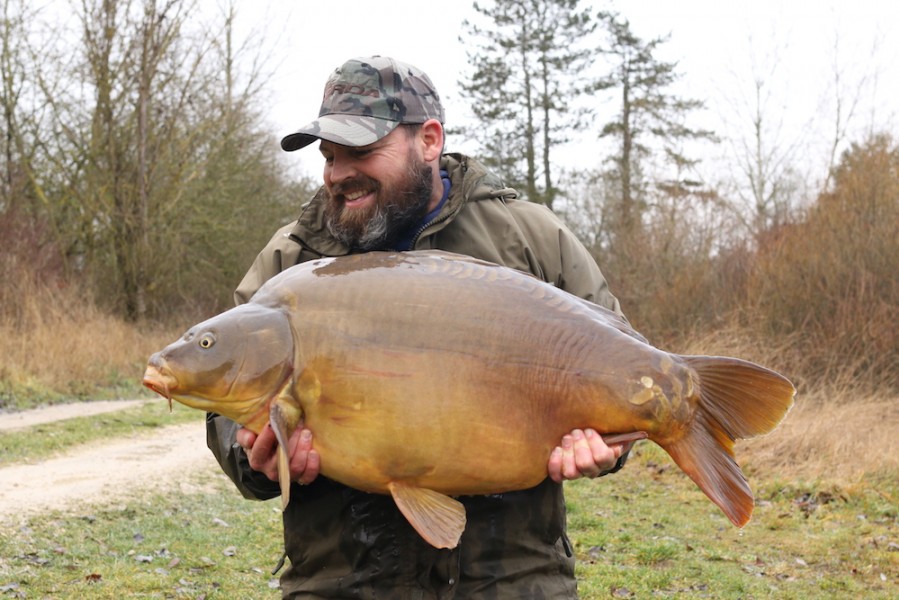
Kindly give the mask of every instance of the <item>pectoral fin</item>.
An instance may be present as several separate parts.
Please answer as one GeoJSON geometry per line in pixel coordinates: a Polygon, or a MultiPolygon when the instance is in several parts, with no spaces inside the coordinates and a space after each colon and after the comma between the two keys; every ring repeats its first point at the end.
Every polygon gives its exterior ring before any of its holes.
{"type": "Polygon", "coordinates": [[[466,523],[465,508],[461,503],[441,493],[431,490],[395,482],[391,482],[388,487],[397,506],[413,527],[428,543],[437,548],[453,548],[457,546],[466,523]]]}
{"type": "Polygon", "coordinates": [[[274,403],[270,410],[270,424],[274,432],[279,445],[278,452],[278,464],[279,482],[281,490],[282,510],[286,509],[290,499],[290,478],[287,448],[287,441],[290,436],[292,427],[284,410],[280,404],[274,403]]]}

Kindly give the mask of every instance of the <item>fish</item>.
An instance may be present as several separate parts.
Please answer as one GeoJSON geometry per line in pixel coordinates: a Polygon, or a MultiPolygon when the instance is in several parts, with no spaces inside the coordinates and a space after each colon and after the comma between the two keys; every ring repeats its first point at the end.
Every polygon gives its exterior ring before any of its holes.
{"type": "Polygon", "coordinates": [[[735,441],[771,432],[792,407],[796,390],[786,376],[739,358],[673,354],[654,347],[620,315],[515,269],[443,251],[375,252],[305,262],[289,268],[267,281],[247,302],[191,327],[181,338],[150,357],[142,383],[169,400],[225,416],[257,433],[269,422],[279,442],[279,475],[283,507],[291,498],[285,441],[300,424],[312,430],[322,475],[365,492],[391,495],[400,511],[423,538],[437,548],[455,548],[465,526],[465,509],[455,496],[496,494],[530,488],[545,480],[550,453],[567,431],[592,427],[608,442],[647,439],[659,445],[738,528],[749,522],[754,504],[752,491],[734,456],[735,441]]]}

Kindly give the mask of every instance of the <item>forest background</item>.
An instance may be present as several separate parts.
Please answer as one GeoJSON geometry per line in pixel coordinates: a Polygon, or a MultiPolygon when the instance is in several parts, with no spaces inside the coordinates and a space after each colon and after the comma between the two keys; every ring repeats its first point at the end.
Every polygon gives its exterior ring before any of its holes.
{"type": "MultiPolygon", "coordinates": [[[[801,414],[813,421],[869,414],[853,441],[896,406],[899,341],[899,153],[893,125],[861,111],[868,73],[834,68],[821,92],[829,94],[829,110],[816,116],[826,137],[800,143],[782,136],[780,106],[768,101],[773,71],[761,63],[746,75],[748,94],[738,99],[742,135],[728,138],[704,123],[704,91],[678,85],[684,75],[664,51],[668,39],[637,36],[624,12],[569,0],[501,0],[468,7],[458,36],[468,62],[458,75],[459,99],[471,109],[470,118],[450,125],[450,140],[462,138],[528,200],[548,204],[569,223],[601,265],[632,324],[658,346],[674,351],[731,354],[762,362],[788,375],[799,387],[801,414]],[[570,140],[586,136],[602,141],[601,150],[586,167],[561,159],[570,140]],[[809,143],[825,150],[827,166],[811,176],[803,161],[809,143]],[[732,157],[729,168],[710,173],[699,159],[725,153],[732,157]]],[[[280,134],[266,118],[273,72],[263,35],[237,35],[245,4],[221,2],[214,9],[188,0],[77,0],[63,13],[22,0],[0,0],[0,110],[0,410],[15,410],[43,403],[135,394],[146,357],[193,323],[231,306],[231,291],[276,227],[293,219],[317,185],[315,178],[295,168],[278,148],[280,134]]],[[[796,442],[773,453],[783,465],[815,452],[796,442]]],[[[848,462],[866,448],[839,448],[848,462]]]]}

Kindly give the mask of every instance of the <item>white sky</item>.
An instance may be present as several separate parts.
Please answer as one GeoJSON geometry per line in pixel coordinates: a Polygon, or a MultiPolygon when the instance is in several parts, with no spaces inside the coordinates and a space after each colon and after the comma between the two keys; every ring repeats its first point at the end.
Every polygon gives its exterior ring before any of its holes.
{"type": "MultiPolygon", "coordinates": [[[[899,36],[889,35],[899,20],[899,3],[888,0],[755,0],[749,3],[724,0],[618,0],[610,5],[631,23],[632,30],[644,40],[670,34],[670,41],[663,45],[664,60],[678,61],[683,84],[677,93],[705,101],[707,109],[692,122],[731,138],[751,133],[744,102],[752,92],[753,71],[771,89],[764,112],[773,129],[772,143],[797,145],[816,167],[832,135],[835,119],[835,72],[840,74],[844,106],[859,97],[850,122],[850,141],[858,140],[867,128],[896,130],[899,92],[899,36]]],[[[470,119],[456,82],[466,65],[465,49],[458,40],[464,19],[475,17],[470,1],[436,2],[425,0],[394,0],[382,3],[365,0],[312,1],[244,0],[238,7],[239,20],[265,33],[270,42],[277,41],[269,118],[278,137],[317,117],[324,82],[331,71],[349,57],[377,54],[389,55],[424,69],[433,80],[445,104],[448,126],[470,119]]],[[[594,167],[601,152],[590,131],[584,139],[556,154],[567,166],[594,167]]],[[[303,170],[316,176],[321,164],[314,146],[297,153],[297,161],[303,170]]],[[[449,150],[475,151],[465,140],[448,139],[449,150]]],[[[729,153],[726,144],[712,151],[709,164],[729,153]]],[[[595,7],[610,7],[608,3],[595,1],[595,7]]]]}

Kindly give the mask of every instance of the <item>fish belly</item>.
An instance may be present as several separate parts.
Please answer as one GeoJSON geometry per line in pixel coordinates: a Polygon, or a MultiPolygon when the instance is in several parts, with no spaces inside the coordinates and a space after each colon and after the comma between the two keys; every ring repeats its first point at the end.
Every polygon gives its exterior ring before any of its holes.
{"type": "Polygon", "coordinates": [[[495,363],[485,364],[477,358],[432,354],[426,356],[392,353],[390,364],[373,364],[356,360],[352,367],[323,359],[314,360],[302,378],[307,379],[315,372],[317,396],[305,396],[301,402],[308,427],[315,433],[315,446],[321,455],[324,474],[354,487],[383,494],[390,482],[401,482],[450,494],[481,494],[528,488],[540,482],[546,475],[546,463],[552,449],[561,439],[573,411],[564,410],[554,390],[509,384],[525,376],[519,369],[495,363]]]}
{"type": "Polygon", "coordinates": [[[385,257],[363,255],[352,261],[323,262],[321,267],[295,271],[260,297],[259,301],[290,299],[296,342],[296,390],[307,425],[313,432],[325,475],[366,491],[385,492],[389,483],[399,481],[450,494],[485,494],[530,487],[545,479],[550,451],[574,428],[592,427],[603,433],[657,430],[652,401],[631,402],[634,393],[645,392],[645,378],[658,379],[657,365],[666,354],[644,343],[618,315],[574,297],[530,276],[476,261],[418,255],[385,257]]]}
{"type": "MultiPolygon", "coordinates": [[[[547,356],[545,344],[527,343],[495,330],[482,335],[483,342],[464,347],[427,346],[416,333],[404,341],[393,339],[390,344],[357,336],[343,344],[333,334],[316,345],[317,353],[306,361],[296,385],[307,426],[313,431],[325,475],[362,490],[385,493],[389,483],[399,481],[452,495],[495,493],[531,487],[547,477],[547,462],[553,449],[571,429],[591,427],[602,433],[656,430],[651,402],[632,403],[617,389],[629,387],[645,391],[639,377],[617,374],[586,364],[596,357],[575,351],[577,343],[558,343],[564,336],[555,328],[552,333],[558,347],[547,356]]],[[[530,330],[535,342],[543,338],[532,323],[530,330]]]]}

